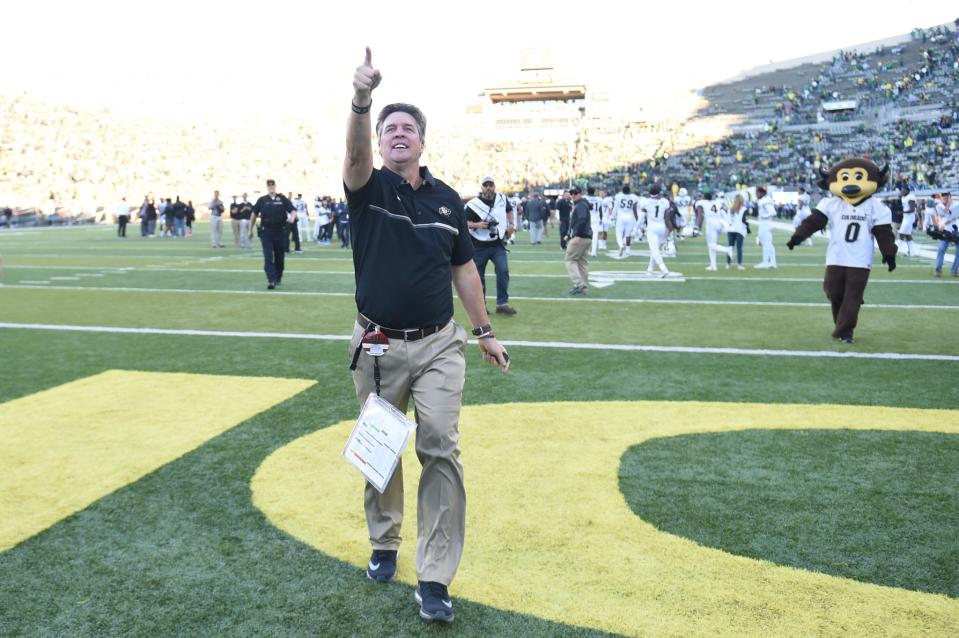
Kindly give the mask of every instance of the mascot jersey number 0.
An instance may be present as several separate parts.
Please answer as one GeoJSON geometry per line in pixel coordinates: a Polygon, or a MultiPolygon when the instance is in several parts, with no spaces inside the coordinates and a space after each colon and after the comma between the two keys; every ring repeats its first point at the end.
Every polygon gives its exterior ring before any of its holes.
{"type": "Polygon", "coordinates": [[[833,337],[847,343],[853,343],[853,335],[872,263],[874,236],[882,257],[882,263],[887,264],[890,272],[895,269],[897,248],[891,224],[892,220],[890,209],[872,197],[888,180],[888,166],[880,170],[872,161],[862,158],[851,158],[837,163],[827,172],[820,168],[821,179],[818,186],[834,195],[820,201],[810,215],[798,227],[786,246],[791,250],[831,222],[832,228],[828,247],[823,289],[831,304],[834,323],[833,337]]]}

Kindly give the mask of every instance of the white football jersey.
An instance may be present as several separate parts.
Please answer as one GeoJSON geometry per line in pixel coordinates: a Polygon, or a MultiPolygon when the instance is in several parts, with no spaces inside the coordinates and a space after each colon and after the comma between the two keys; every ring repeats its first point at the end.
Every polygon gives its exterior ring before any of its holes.
{"type": "Polygon", "coordinates": [[[831,225],[831,231],[827,254],[826,265],[844,266],[870,269],[872,264],[874,239],[872,232],[873,228],[878,225],[891,224],[892,218],[890,209],[874,198],[870,198],[855,207],[839,197],[830,197],[819,202],[816,208],[828,217],[831,225]]]}
{"type": "Polygon", "coordinates": [[[757,202],[758,208],[758,218],[761,220],[768,220],[776,217],[776,210],[774,201],[772,197],[767,195],[757,202]]]}
{"type": "MultiPolygon", "coordinates": [[[[916,198],[911,192],[906,196],[900,198],[904,215],[910,213],[910,202],[916,202],[916,198]]],[[[918,204],[916,208],[918,211],[918,204]]]]}
{"type": "Polygon", "coordinates": [[[586,199],[590,206],[590,220],[592,225],[597,225],[600,223],[601,209],[601,202],[600,198],[594,195],[587,195],[583,198],[586,199]]]}
{"type": "Polygon", "coordinates": [[[697,200],[695,204],[696,208],[702,208],[704,215],[704,219],[706,223],[723,224],[723,216],[721,208],[716,200],[709,200],[703,199],[701,200],[697,200]]]}
{"type": "Polygon", "coordinates": [[[642,198],[640,202],[640,207],[645,216],[647,225],[656,224],[665,224],[665,218],[669,209],[669,201],[663,197],[650,197],[646,198],[642,198]]]}
{"type": "Polygon", "coordinates": [[[639,198],[636,194],[617,193],[614,197],[614,211],[617,216],[626,216],[633,217],[634,210],[637,210],[639,202],[639,198]]]}
{"type": "Polygon", "coordinates": [[[810,196],[806,193],[798,195],[798,200],[797,205],[798,209],[802,210],[804,209],[808,209],[810,205],[810,196]]]}
{"type": "Polygon", "coordinates": [[[601,209],[603,212],[604,219],[608,219],[613,209],[614,201],[612,196],[605,196],[601,201],[601,209]]]}

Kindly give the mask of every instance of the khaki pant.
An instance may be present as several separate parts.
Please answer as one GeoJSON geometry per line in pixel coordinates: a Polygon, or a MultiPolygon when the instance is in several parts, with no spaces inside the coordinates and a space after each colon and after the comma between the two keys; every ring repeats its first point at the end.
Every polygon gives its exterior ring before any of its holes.
{"type": "MultiPolygon", "coordinates": [[[[413,342],[391,339],[389,351],[380,358],[381,396],[405,413],[412,396],[417,424],[415,448],[421,467],[418,496],[416,562],[418,580],[439,582],[448,586],[455,576],[464,546],[466,499],[459,445],[458,423],[465,377],[465,357],[466,331],[452,321],[438,333],[413,342]]],[[[367,482],[365,489],[364,502],[370,541],[374,549],[397,550],[401,542],[400,530],[403,518],[403,468],[401,462],[382,495],[367,482]]],[[[361,351],[353,377],[357,398],[361,406],[375,387],[373,375],[373,357],[361,351]]],[[[349,353],[351,359],[364,331],[357,323],[353,332],[349,353]]]]}
{"type": "Polygon", "coordinates": [[[588,254],[592,241],[588,238],[573,237],[568,243],[565,256],[565,264],[570,277],[574,286],[588,287],[588,254]]]}
{"type": "Polygon", "coordinates": [[[241,220],[237,219],[231,219],[231,224],[234,241],[234,246],[240,246],[244,244],[245,238],[241,239],[241,220]]]}
{"type": "Polygon", "coordinates": [[[219,216],[210,215],[210,220],[211,242],[212,247],[217,247],[222,245],[222,218],[219,216]]]}
{"type": "Polygon", "coordinates": [[[240,220],[233,220],[233,223],[236,224],[239,230],[239,246],[242,248],[252,248],[252,241],[249,236],[250,230],[250,219],[242,219],[240,220]]]}

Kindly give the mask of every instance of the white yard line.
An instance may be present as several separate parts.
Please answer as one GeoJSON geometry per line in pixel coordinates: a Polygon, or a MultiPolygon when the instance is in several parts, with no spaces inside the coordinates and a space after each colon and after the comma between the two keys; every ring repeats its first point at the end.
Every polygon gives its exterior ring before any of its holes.
{"type": "MultiPolygon", "coordinates": [[[[781,357],[829,358],[938,361],[959,362],[959,356],[946,355],[898,353],[891,352],[879,353],[756,349],[614,344],[525,341],[507,341],[501,342],[507,346],[560,349],[639,352],[653,352],[781,357]]],[[[330,335],[326,334],[261,332],[115,327],[0,322],[0,329],[11,329],[65,331],[123,334],[141,334],[216,337],[271,338],[324,341],[348,341],[351,337],[345,334],[330,335]]]]}
{"type": "MultiPolygon", "coordinates": [[[[185,289],[179,288],[102,287],[94,286],[66,286],[36,285],[42,282],[23,282],[16,284],[0,284],[0,289],[32,289],[107,292],[207,294],[286,296],[317,297],[354,297],[354,292],[327,292],[264,290],[185,289]]],[[[809,307],[830,307],[826,302],[790,302],[768,301],[723,300],[665,299],[643,298],[591,298],[511,296],[511,300],[542,302],[642,304],[729,306],[809,307]]],[[[866,308],[921,310],[959,310],[959,305],[903,304],[866,304],[866,308]]]]}
{"type": "MultiPolygon", "coordinates": [[[[5,265],[4,269],[43,270],[92,270],[107,273],[148,272],[225,273],[230,274],[262,274],[262,268],[229,269],[225,268],[182,268],[159,265],[137,266],[110,268],[90,266],[47,266],[5,265]]],[[[669,278],[665,279],[638,277],[634,279],[617,281],[617,283],[648,282],[663,282],[682,283],[683,279],[692,281],[761,282],[822,283],[822,277],[813,278],[721,275],[707,276],[688,275],[680,273],[682,278],[669,278]]],[[[869,284],[933,284],[938,285],[959,284],[959,279],[938,279],[930,277],[922,279],[872,279],[869,284]]],[[[283,274],[296,275],[320,275],[355,276],[354,270],[330,271],[298,271],[289,269],[283,274]]],[[[510,274],[511,279],[569,279],[567,274],[510,274]]],[[[638,268],[633,271],[622,271],[593,270],[589,275],[601,277],[610,272],[625,273],[635,276],[646,272],[645,268],[638,268]]]]}
{"type": "MultiPolygon", "coordinates": [[[[245,290],[223,290],[155,288],[76,286],[43,286],[42,289],[88,291],[152,293],[178,293],[195,294],[200,293],[246,295],[323,297],[355,297],[353,292],[301,292],[274,290],[245,290]]],[[[32,289],[41,287],[33,285],[11,284],[0,284],[0,289],[32,289]]]]}

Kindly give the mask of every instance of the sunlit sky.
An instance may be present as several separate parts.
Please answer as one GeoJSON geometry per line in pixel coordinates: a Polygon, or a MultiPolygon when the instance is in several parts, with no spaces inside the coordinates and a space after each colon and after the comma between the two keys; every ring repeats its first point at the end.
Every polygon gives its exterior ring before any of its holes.
{"type": "Polygon", "coordinates": [[[3,61],[0,65],[0,92],[10,95],[25,92],[37,98],[111,108],[120,112],[240,121],[247,117],[301,116],[319,122],[347,114],[352,74],[368,44],[385,80],[373,97],[378,104],[404,100],[420,105],[435,122],[456,117],[483,88],[516,78],[522,47],[551,47],[556,70],[553,79],[574,81],[607,93],[615,103],[638,107],[655,101],[659,95],[728,79],[754,67],[909,32],[914,27],[952,22],[959,14],[955,2],[845,2],[809,0],[800,3],[671,1],[650,5],[602,0],[546,3],[491,0],[463,3],[434,1],[384,2],[376,0],[328,5],[285,0],[217,2],[171,0],[166,2],[17,0],[4,6],[3,61]]]}

